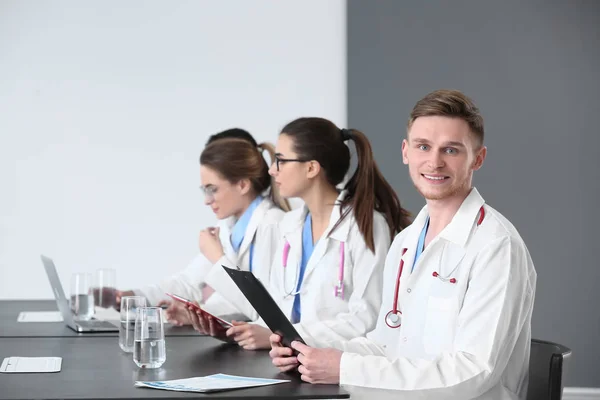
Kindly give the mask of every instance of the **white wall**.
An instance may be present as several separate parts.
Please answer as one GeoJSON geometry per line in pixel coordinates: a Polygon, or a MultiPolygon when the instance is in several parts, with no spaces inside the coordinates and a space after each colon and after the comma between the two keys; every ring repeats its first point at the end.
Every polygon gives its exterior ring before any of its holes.
{"type": "Polygon", "coordinates": [[[94,271],[101,267],[116,267],[120,288],[130,288],[149,283],[183,268],[197,252],[197,232],[215,219],[201,202],[198,157],[209,134],[234,126],[247,128],[260,140],[275,141],[278,130],[291,119],[305,115],[324,116],[343,126],[346,122],[345,2],[341,0],[264,1],[198,1],[90,2],[68,1],[38,2],[5,0],[0,3],[0,298],[52,298],[39,256],[41,252],[54,258],[67,291],[71,272],[94,271]]]}

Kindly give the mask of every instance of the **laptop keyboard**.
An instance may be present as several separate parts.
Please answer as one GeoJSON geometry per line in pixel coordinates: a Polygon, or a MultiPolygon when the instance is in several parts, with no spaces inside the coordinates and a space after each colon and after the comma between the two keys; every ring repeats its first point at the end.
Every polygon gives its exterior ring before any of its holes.
{"type": "Polygon", "coordinates": [[[108,328],[117,329],[117,327],[113,324],[106,321],[96,320],[91,320],[89,321],[76,321],[77,325],[78,325],[84,328],[108,328]]]}

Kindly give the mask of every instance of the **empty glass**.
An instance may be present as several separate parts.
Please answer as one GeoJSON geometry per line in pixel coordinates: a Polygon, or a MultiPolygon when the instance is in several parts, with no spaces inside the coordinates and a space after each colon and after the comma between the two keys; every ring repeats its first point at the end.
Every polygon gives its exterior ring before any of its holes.
{"type": "Polygon", "coordinates": [[[92,291],[92,276],[88,273],[74,273],[71,278],[70,306],[75,318],[75,319],[85,321],[91,319],[94,313],[94,299],[92,291]]]}
{"type": "Polygon", "coordinates": [[[116,307],[116,273],[115,269],[107,268],[98,269],[96,273],[96,282],[94,292],[95,305],[104,308],[116,307]]]}
{"type": "Polygon", "coordinates": [[[134,345],[134,335],[136,315],[138,308],[145,307],[146,305],[146,299],[141,296],[124,296],[121,300],[120,317],[119,340],[119,345],[122,350],[126,352],[132,352],[134,345]]]}
{"type": "Polygon", "coordinates": [[[133,357],[134,362],[141,368],[159,368],[165,362],[166,358],[165,340],[163,324],[163,319],[160,307],[143,307],[138,309],[135,324],[135,337],[133,357]]]}

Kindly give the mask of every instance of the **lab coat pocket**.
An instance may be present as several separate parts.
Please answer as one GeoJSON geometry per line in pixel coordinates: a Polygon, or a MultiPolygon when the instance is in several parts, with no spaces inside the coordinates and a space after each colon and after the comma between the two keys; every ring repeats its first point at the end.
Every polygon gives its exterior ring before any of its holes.
{"type": "Polygon", "coordinates": [[[455,330],[454,322],[456,318],[457,308],[456,299],[452,297],[433,297],[429,297],[426,312],[426,317],[423,335],[423,345],[425,353],[432,356],[437,356],[446,351],[452,351],[452,345],[454,340],[455,330]]]}
{"type": "Polygon", "coordinates": [[[336,296],[336,288],[339,284],[339,280],[331,281],[327,284],[323,284],[320,289],[321,295],[317,302],[316,313],[321,321],[322,320],[334,319],[338,313],[346,313],[349,311],[348,306],[348,302],[346,296],[349,291],[346,286],[344,292],[344,297],[340,296],[336,296]]]}

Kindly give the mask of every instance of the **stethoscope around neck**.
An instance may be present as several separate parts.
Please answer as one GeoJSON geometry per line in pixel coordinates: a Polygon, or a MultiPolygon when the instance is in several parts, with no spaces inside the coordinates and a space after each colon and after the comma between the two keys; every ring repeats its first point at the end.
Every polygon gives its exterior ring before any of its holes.
{"type": "MultiPolygon", "coordinates": [[[[340,261],[338,275],[338,280],[336,285],[334,289],[334,297],[344,298],[345,287],[344,282],[344,274],[345,252],[345,243],[340,241],[340,246],[339,250],[340,254],[340,261]]],[[[286,288],[286,283],[287,263],[290,250],[291,247],[288,241],[286,240],[284,245],[282,261],[284,270],[283,283],[284,292],[286,293],[286,297],[291,296],[295,296],[301,293],[301,290],[294,290],[288,291],[286,288]]],[[[297,288],[300,277],[300,268],[297,269],[296,279],[293,287],[299,289],[297,288]]]]}
{"type": "MultiPolygon", "coordinates": [[[[396,281],[392,310],[387,313],[385,317],[385,322],[387,326],[394,329],[400,327],[402,323],[402,312],[398,308],[398,298],[400,286],[400,279],[402,274],[404,263],[404,256],[407,251],[407,248],[403,248],[396,281]]],[[[452,284],[456,284],[456,279],[452,277],[442,277],[437,271],[433,271],[432,276],[439,279],[443,282],[452,284]]],[[[483,205],[479,211],[479,217],[476,226],[478,227],[482,223],[485,216],[485,211],[483,205]]]]}

